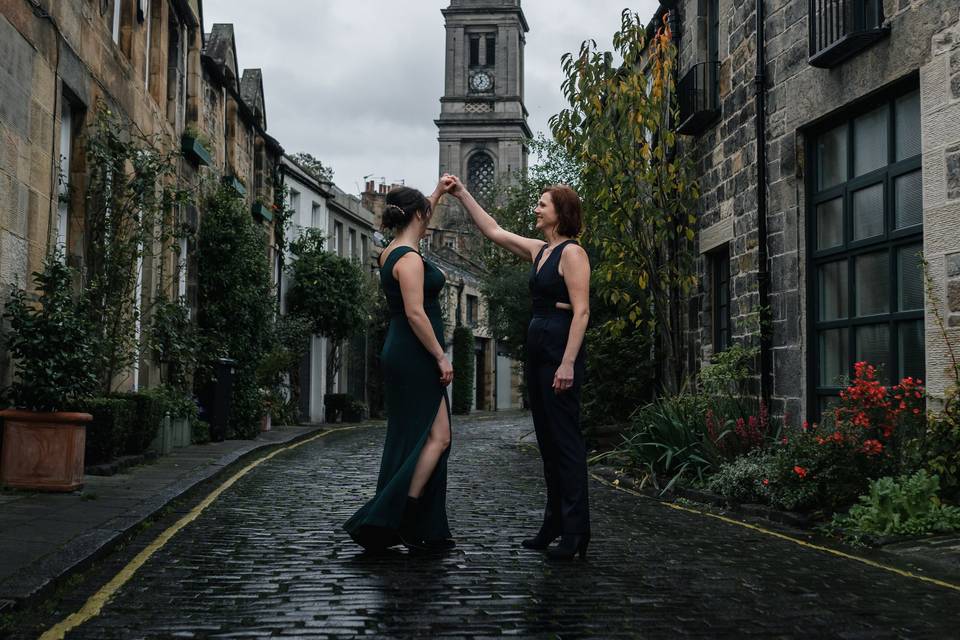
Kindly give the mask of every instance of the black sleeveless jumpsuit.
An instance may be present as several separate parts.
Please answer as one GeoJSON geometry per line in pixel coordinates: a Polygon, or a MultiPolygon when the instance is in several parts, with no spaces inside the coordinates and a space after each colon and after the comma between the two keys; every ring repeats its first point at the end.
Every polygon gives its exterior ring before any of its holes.
{"type": "Polygon", "coordinates": [[[544,513],[544,529],[552,533],[583,534],[590,532],[588,501],[586,449],[580,426],[580,398],[585,372],[585,353],[582,345],[575,361],[573,386],[564,392],[556,393],[552,387],[555,373],[562,361],[573,316],[571,310],[557,309],[556,302],[571,303],[564,279],[559,273],[560,257],[566,245],[576,241],[568,240],[555,247],[537,272],[546,246],[542,247],[533,264],[529,281],[533,302],[533,315],[528,329],[526,374],[532,414],[547,487],[547,501],[544,513]]]}

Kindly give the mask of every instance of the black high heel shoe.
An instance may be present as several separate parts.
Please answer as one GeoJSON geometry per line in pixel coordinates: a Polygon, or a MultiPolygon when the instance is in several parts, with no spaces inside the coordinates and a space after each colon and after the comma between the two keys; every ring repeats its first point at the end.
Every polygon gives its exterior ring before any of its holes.
{"type": "Polygon", "coordinates": [[[575,555],[579,554],[581,559],[585,559],[588,544],[590,539],[590,533],[584,534],[563,534],[561,538],[561,542],[556,546],[548,550],[547,555],[549,559],[564,560],[569,560],[573,559],[575,555]]]}
{"type": "Polygon", "coordinates": [[[533,538],[524,539],[520,544],[525,548],[535,550],[545,550],[561,534],[557,533],[553,533],[542,527],[533,538]]]}
{"type": "Polygon", "coordinates": [[[427,543],[416,534],[416,524],[419,513],[419,503],[418,498],[408,497],[406,505],[399,528],[398,533],[401,542],[409,551],[416,552],[421,552],[430,550],[427,543]]]}

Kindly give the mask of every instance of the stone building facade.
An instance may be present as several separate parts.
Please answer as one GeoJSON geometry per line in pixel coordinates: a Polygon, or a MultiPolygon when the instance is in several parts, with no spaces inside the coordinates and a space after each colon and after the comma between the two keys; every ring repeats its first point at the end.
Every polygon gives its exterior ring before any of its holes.
{"type": "Polygon", "coordinates": [[[879,366],[886,380],[912,375],[925,380],[932,395],[941,395],[950,381],[947,350],[933,312],[940,312],[954,341],[960,338],[960,77],[960,5],[954,0],[682,0],[660,8],[653,23],[668,15],[679,50],[679,125],[696,157],[701,190],[697,263],[701,286],[687,310],[687,366],[693,371],[735,341],[761,345],[769,374],[763,388],[773,411],[795,425],[805,417],[813,419],[834,399],[855,361],[867,360],[879,366]],[[928,262],[933,296],[925,294],[920,251],[928,262]],[[762,341],[756,312],[765,306],[768,323],[762,341]],[[757,8],[762,11],[758,38],[757,8]]]}
{"type": "MultiPolygon", "coordinates": [[[[272,234],[272,212],[255,204],[273,202],[273,173],[283,149],[267,134],[263,94],[259,71],[238,72],[231,26],[218,24],[210,35],[204,35],[201,0],[57,0],[3,0],[0,4],[0,283],[28,286],[28,274],[41,268],[44,259],[58,243],[65,247],[68,262],[83,268],[86,161],[84,155],[87,130],[101,107],[112,111],[132,130],[159,141],[163,151],[182,149],[193,139],[210,157],[185,152],[178,169],[181,185],[196,188],[202,182],[230,176],[272,234]]],[[[191,246],[167,247],[157,259],[144,263],[139,303],[144,310],[159,285],[170,295],[184,295],[196,305],[196,265],[191,246]],[[161,273],[179,273],[178,279],[160,282],[161,273]]],[[[118,387],[149,387],[159,381],[155,363],[146,358],[118,381],[118,387]]],[[[170,215],[195,228],[203,214],[197,200],[170,215]]]]}

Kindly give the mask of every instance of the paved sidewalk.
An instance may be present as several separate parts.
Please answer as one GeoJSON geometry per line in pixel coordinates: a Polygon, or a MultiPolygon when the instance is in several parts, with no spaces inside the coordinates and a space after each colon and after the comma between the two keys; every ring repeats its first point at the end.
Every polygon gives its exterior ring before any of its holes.
{"type": "Polygon", "coordinates": [[[37,595],[61,578],[107,552],[135,527],[161,510],[169,503],[252,452],[292,441],[322,430],[320,426],[278,427],[251,440],[234,440],[180,448],[169,455],[111,476],[85,476],[85,485],[80,491],[62,494],[24,492],[5,489],[0,495],[0,609],[18,604],[37,595]]]}

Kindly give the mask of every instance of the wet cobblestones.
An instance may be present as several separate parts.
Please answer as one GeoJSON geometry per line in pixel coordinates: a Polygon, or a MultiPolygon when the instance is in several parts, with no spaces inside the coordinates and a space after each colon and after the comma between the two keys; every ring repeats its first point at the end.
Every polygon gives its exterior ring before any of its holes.
{"type": "Polygon", "coordinates": [[[147,562],[97,617],[70,633],[68,638],[180,638],[455,637],[824,638],[949,638],[958,636],[960,594],[808,549],[721,522],[678,511],[591,483],[593,537],[587,562],[550,563],[540,554],[521,549],[518,542],[537,528],[543,498],[538,457],[517,446],[519,436],[532,428],[527,417],[515,415],[455,421],[448,496],[451,526],[459,546],[452,552],[436,557],[411,556],[402,551],[376,556],[364,555],[339,527],[374,489],[384,431],[374,428],[334,434],[273,458],[247,475],[147,562]]]}

